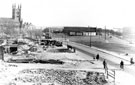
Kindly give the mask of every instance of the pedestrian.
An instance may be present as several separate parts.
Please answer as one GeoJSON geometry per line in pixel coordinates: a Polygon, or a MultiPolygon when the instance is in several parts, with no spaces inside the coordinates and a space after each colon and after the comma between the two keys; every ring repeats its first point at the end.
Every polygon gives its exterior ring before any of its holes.
{"type": "Polygon", "coordinates": [[[106,60],[104,58],[103,65],[103,66],[105,70],[105,72],[107,72],[107,68],[108,69],[106,60]]]}
{"type": "Polygon", "coordinates": [[[77,49],[73,48],[74,53],[77,51],[75,50],[77,49]]]}
{"type": "Polygon", "coordinates": [[[124,54],[127,56],[128,56],[128,53],[124,54]]]}
{"type": "Polygon", "coordinates": [[[96,57],[97,60],[99,60],[99,54],[97,54],[96,57]]]}
{"type": "Polygon", "coordinates": [[[106,67],[106,60],[104,59],[103,64],[104,70],[106,67]]]}
{"type": "Polygon", "coordinates": [[[119,68],[124,69],[124,63],[121,59],[120,66],[121,67],[119,68]]]}
{"type": "Polygon", "coordinates": [[[133,64],[134,64],[133,58],[130,58],[130,63],[133,64]]]}
{"type": "Polygon", "coordinates": [[[95,61],[95,56],[93,56],[93,60],[95,61]]]}

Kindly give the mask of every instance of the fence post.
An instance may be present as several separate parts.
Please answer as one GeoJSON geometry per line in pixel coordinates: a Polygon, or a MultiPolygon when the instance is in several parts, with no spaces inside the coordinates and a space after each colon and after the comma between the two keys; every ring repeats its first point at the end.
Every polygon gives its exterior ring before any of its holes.
{"type": "Polygon", "coordinates": [[[107,80],[108,78],[108,69],[107,71],[107,80]]]}
{"type": "Polygon", "coordinates": [[[114,85],[115,85],[115,69],[114,71],[114,85]]]}
{"type": "Polygon", "coordinates": [[[108,80],[109,76],[113,78],[114,80],[114,85],[115,85],[115,74],[116,76],[115,70],[110,70],[110,73],[109,70],[107,70],[107,78],[108,80]]]}

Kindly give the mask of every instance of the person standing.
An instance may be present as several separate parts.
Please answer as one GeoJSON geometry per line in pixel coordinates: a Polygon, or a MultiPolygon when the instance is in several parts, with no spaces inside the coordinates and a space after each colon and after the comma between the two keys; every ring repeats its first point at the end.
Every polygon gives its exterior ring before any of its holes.
{"type": "Polygon", "coordinates": [[[103,66],[105,70],[105,72],[107,72],[107,68],[108,69],[106,60],[104,58],[103,65],[103,66]]]}
{"type": "Polygon", "coordinates": [[[97,54],[96,57],[97,60],[99,60],[99,54],[97,54]]]}
{"type": "Polygon", "coordinates": [[[124,69],[124,63],[121,59],[120,66],[121,67],[119,68],[124,69]]]}
{"type": "Polygon", "coordinates": [[[104,59],[103,64],[104,70],[106,67],[106,60],[104,59]]]}
{"type": "Polygon", "coordinates": [[[96,58],[96,55],[94,55],[93,58],[94,62],[96,58]]]}
{"type": "Polygon", "coordinates": [[[130,61],[131,64],[134,64],[133,58],[131,58],[130,61]]]}

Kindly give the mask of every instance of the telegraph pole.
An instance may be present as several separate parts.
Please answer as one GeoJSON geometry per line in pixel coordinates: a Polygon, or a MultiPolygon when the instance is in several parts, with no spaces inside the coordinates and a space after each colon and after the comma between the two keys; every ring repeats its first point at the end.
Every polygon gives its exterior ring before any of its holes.
{"type": "Polygon", "coordinates": [[[22,30],[22,25],[23,21],[21,20],[19,20],[20,26],[20,35],[22,35],[21,28],[22,30]]]}
{"type": "Polygon", "coordinates": [[[88,27],[90,34],[90,48],[91,46],[91,31],[89,25],[88,27]]]}
{"type": "Polygon", "coordinates": [[[68,45],[67,37],[66,34],[68,33],[65,33],[65,40],[66,44],[68,45]]]}
{"type": "Polygon", "coordinates": [[[105,41],[106,39],[106,25],[105,27],[105,41]]]}

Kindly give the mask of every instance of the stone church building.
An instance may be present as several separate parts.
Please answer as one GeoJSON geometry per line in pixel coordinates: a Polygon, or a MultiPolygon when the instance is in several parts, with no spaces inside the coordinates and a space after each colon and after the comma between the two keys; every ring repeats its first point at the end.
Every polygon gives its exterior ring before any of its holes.
{"type": "Polygon", "coordinates": [[[5,28],[9,29],[14,28],[20,28],[21,24],[22,24],[21,15],[21,5],[15,6],[17,5],[12,5],[12,17],[10,18],[0,18],[0,29],[4,29],[5,28]]]}

